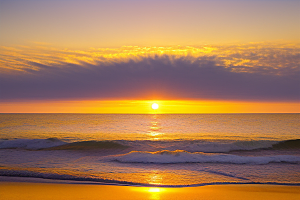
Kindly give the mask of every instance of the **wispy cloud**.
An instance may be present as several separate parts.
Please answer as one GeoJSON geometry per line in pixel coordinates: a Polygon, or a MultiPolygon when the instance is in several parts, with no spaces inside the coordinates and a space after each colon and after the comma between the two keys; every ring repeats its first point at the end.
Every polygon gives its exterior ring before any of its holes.
{"type": "Polygon", "coordinates": [[[300,46],[293,44],[277,44],[257,43],[255,44],[193,47],[189,46],[161,47],[146,47],[128,46],[114,49],[108,48],[81,50],[59,49],[43,45],[32,47],[1,47],[0,63],[1,67],[0,82],[1,99],[5,101],[24,99],[67,99],[71,98],[124,99],[158,98],[171,99],[211,99],[244,100],[298,101],[300,97],[300,58],[300,46]]]}

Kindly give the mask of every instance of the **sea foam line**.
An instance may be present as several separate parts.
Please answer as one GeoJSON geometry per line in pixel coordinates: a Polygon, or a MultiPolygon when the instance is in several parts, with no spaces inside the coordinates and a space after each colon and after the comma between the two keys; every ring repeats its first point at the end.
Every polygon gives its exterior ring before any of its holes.
{"type": "MultiPolygon", "coordinates": [[[[212,185],[248,185],[252,184],[265,185],[277,185],[296,186],[300,186],[300,182],[293,183],[277,182],[255,182],[251,181],[237,182],[208,182],[196,184],[176,185],[168,185],[154,184],[150,184],[134,182],[123,181],[103,179],[99,178],[79,177],[64,176],[62,175],[58,176],[56,175],[52,176],[48,174],[34,173],[28,173],[24,174],[20,171],[8,172],[12,170],[0,170],[0,182],[1,180],[1,176],[6,177],[30,178],[35,178],[34,182],[39,183],[43,183],[42,179],[43,180],[50,180],[57,181],[57,183],[62,183],[58,181],[70,181],[68,182],[63,182],[63,184],[80,184],[103,185],[108,185],[125,186],[129,186],[152,187],[173,188],[192,187],[196,187],[212,185]]],[[[32,180],[28,181],[32,183],[32,180]]]]}

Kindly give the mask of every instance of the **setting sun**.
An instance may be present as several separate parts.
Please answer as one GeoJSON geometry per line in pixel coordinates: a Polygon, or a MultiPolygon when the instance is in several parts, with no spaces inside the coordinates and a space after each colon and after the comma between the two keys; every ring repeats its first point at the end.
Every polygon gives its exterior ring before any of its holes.
{"type": "Polygon", "coordinates": [[[156,110],[157,108],[158,110],[159,106],[157,103],[153,103],[151,107],[152,107],[152,109],[156,110]]]}

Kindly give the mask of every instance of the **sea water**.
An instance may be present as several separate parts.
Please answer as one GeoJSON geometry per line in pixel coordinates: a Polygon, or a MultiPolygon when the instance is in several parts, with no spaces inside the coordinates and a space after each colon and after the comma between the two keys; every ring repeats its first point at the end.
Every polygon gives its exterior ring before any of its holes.
{"type": "Polygon", "coordinates": [[[103,184],[147,185],[160,186],[189,186],[215,184],[258,183],[300,185],[300,114],[186,114],[182,115],[154,114],[141,115],[121,114],[0,114],[0,176],[34,177],[56,180],[91,181],[103,184]]]}

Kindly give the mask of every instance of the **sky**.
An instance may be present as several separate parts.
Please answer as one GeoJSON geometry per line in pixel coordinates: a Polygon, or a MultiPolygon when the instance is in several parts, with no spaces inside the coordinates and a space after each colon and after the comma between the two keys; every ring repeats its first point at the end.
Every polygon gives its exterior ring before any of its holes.
{"type": "Polygon", "coordinates": [[[0,112],[5,113],[57,112],[82,113],[251,113],[300,112],[300,16],[299,12],[300,0],[159,0],[51,0],[0,0],[0,112]],[[155,102],[159,103],[160,107],[157,111],[151,110],[151,104],[155,102]]]}

